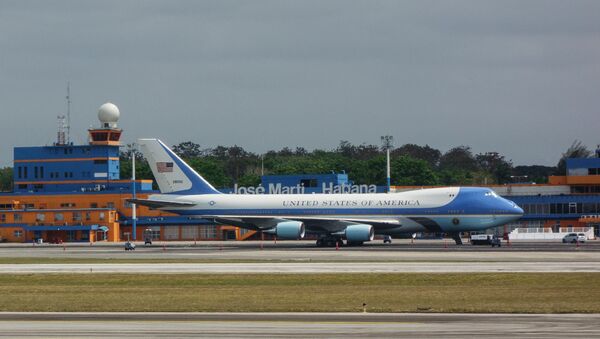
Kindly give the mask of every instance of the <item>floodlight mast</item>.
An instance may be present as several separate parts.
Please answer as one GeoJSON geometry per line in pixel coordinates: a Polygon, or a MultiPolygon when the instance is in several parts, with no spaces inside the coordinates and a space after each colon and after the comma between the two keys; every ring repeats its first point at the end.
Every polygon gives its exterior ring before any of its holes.
{"type": "Polygon", "coordinates": [[[392,148],[393,144],[393,136],[387,135],[385,136],[381,136],[382,148],[386,150],[386,167],[387,171],[386,182],[386,188],[388,194],[391,190],[391,184],[390,163],[390,149],[392,148]]]}
{"type": "MultiPolygon", "coordinates": [[[[135,143],[131,153],[132,161],[132,199],[136,199],[136,185],[135,160],[136,156],[135,147],[135,143]]],[[[136,236],[137,226],[136,205],[137,204],[133,203],[131,204],[132,208],[132,237],[134,241],[137,240],[136,236]]]]}

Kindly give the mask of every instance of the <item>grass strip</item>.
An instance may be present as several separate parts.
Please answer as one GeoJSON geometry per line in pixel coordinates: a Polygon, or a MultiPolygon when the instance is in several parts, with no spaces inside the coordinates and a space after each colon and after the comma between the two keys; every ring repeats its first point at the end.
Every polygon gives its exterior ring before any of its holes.
{"type": "Polygon", "coordinates": [[[126,274],[5,274],[0,276],[0,311],[12,311],[123,312],[128,311],[155,312],[159,311],[182,312],[361,312],[363,303],[367,304],[367,312],[452,312],[515,313],[600,313],[600,273],[506,273],[436,274],[405,273],[397,274],[184,274],[171,275],[149,274],[140,275],[126,274]]]}

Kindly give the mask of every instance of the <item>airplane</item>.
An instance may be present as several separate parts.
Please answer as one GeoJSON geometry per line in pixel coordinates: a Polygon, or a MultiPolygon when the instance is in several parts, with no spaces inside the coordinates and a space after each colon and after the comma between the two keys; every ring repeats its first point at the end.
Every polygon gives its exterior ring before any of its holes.
{"type": "Polygon", "coordinates": [[[217,224],[231,225],[272,234],[281,239],[302,239],[308,231],[318,235],[317,246],[340,246],[345,239],[347,245],[359,245],[373,240],[375,235],[404,236],[420,232],[449,233],[458,245],[462,244],[459,232],[480,231],[515,221],[523,215],[523,210],[513,202],[498,196],[492,189],[475,187],[451,187],[420,189],[397,193],[345,194],[224,194],[216,189],[161,141],[157,139],[139,139],[138,144],[151,169],[161,194],[152,194],[146,199],[127,199],[131,202],[181,215],[213,221],[217,224]]]}

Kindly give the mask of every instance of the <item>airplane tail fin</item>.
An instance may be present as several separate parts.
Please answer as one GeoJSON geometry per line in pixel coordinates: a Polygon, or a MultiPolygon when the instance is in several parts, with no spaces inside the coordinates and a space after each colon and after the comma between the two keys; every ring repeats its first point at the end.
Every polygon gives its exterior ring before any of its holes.
{"type": "Polygon", "coordinates": [[[157,139],[137,139],[142,153],[147,160],[161,192],[165,194],[217,194],[222,193],[217,190],[170,149],[161,141],[157,139]]]}

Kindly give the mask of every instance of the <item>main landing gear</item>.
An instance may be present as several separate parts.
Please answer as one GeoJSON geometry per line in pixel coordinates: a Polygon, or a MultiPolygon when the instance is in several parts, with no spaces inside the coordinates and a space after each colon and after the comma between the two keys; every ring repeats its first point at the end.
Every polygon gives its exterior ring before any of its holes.
{"type": "Polygon", "coordinates": [[[455,241],[456,245],[463,245],[462,238],[461,240],[460,233],[450,233],[450,235],[454,241],[455,241]]]}
{"type": "Polygon", "coordinates": [[[339,247],[343,246],[343,239],[340,237],[333,236],[331,235],[327,235],[329,236],[324,236],[319,238],[316,242],[317,247],[334,247],[339,246],[339,247]]]}

